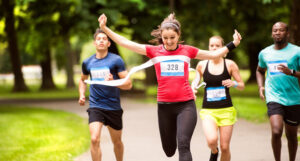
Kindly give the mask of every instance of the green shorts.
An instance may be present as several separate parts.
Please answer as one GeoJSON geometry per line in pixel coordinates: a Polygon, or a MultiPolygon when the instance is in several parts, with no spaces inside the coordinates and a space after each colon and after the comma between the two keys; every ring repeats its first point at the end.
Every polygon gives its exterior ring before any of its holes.
{"type": "Polygon", "coordinates": [[[225,126],[232,125],[237,121],[236,114],[236,109],[233,107],[227,107],[229,108],[211,109],[201,109],[201,111],[199,113],[202,120],[206,118],[208,118],[214,120],[217,125],[220,126],[225,126]]]}

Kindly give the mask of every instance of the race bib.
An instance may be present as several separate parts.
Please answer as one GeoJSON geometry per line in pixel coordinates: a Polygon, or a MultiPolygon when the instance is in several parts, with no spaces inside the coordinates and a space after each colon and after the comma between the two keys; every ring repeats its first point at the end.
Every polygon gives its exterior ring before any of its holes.
{"type": "Polygon", "coordinates": [[[104,81],[106,76],[111,73],[110,72],[110,71],[108,67],[97,67],[95,68],[91,68],[91,76],[92,80],[103,81],[104,81]]]}
{"type": "Polygon", "coordinates": [[[285,60],[279,60],[277,61],[269,61],[267,62],[268,66],[268,68],[270,75],[278,75],[283,74],[283,73],[279,71],[278,66],[278,65],[283,64],[281,65],[287,66],[287,61],[285,60]]]}
{"type": "Polygon", "coordinates": [[[170,60],[166,61],[160,62],[161,72],[161,76],[184,76],[184,61],[178,60],[170,60]]]}
{"type": "Polygon", "coordinates": [[[207,101],[219,101],[224,100],[226,99],[226,95],[225,88],[224,86],[219,86],[221,87],[208,87],[206,88],[207,92],[207,101]]]}

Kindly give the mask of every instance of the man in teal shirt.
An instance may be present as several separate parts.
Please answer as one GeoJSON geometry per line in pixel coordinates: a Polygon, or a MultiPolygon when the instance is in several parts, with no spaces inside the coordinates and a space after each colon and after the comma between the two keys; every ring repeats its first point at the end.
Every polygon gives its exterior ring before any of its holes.
{"type": "Polygon", "coordinates": [[[299,47],[288,42],[289,34],[287,25],[282,22],[276,22],[272,28],[272,37],[274,41],[274,44],[263,49],[259,54],[259,60],[256,72],[257,81],[259,88],[259,92],[261,99],[266,101],[268,109],[268,113],[272,131],[272,143],[273,153],[276,161],[281,161],[281,139],[283,130],[283,126],[285,126],[285,132],[287,137],[290,161],[295,161],[298,146],[297,133],[298,126],[300,122],[300,88],[299,86],[300,74],[299,70],[300,66],[300,47],[299,47]],[[265,73],[267,70],[267,76],[265,81],[265,73]]]}

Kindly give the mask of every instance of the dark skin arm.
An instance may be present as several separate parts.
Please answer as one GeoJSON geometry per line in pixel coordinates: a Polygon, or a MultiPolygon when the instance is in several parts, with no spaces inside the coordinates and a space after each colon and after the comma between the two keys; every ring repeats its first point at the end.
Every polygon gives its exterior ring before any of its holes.
{"type": "MultiPolygon", "coordinates": [[[[287,75],[291,75],[292,74],[291,69],[290,69],[287,67],[281,64],[279,66],[278,64],[278,69],[283,73],[287,75]]],[[[300,72],[297,72],[297,70],[293,76],[298,78],[299,80],[300,78],[300,72]]]]}
{"type": "Polygon", "coordinates": [[[259,89],[259,93],[260,97],[263,101],[265,100],[264,91],[265,90],[264,86],[265,76],[266,68],[262,68],[258,66],[257,65],[256,76],[257,82],[259,89]]]}

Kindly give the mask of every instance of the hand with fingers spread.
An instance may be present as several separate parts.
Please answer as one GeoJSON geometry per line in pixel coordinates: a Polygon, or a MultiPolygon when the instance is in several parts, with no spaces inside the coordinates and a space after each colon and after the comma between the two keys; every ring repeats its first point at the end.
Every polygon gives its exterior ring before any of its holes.
{"type": "Polygon", "coordinates": [[[233,42],[236,47],[239,45],[242,38],[239,32],[235,29],[234,31],[236,32],[233,34],[233,40],[234,38],[233,42]]]}

